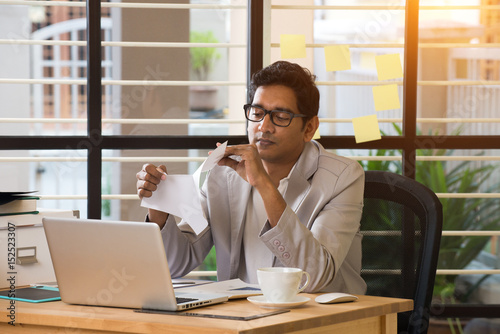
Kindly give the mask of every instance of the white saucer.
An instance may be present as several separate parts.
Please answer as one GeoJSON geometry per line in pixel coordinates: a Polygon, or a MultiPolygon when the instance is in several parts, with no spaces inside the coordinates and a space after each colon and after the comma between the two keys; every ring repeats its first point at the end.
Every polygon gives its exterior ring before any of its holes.
{"type": "Polygon", "coordinates": [[[303,296],[296,296],[293,301],[287,302],[268,302],[264,296],[262,295],[258,295],[260,296],[253,296],[247,297],[247,300],[251,302],[252,303],[264,308],[291,308],[299,306],[304,304],[311,300],[310,299],[310,298],[303,296]]]}

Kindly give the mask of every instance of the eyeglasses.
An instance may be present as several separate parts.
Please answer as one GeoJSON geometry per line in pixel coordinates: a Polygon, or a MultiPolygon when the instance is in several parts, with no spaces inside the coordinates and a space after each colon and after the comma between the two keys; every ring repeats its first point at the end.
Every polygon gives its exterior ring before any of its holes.
{"type": "Polygon", "coordinates": [[[277,110],[273,110],[269,111],[259,106],[249,104],[245,104],[244,107],[246,119],[253,122],[261,122],[265,117],[269,113],[271,121],[274,125],[281,127],[286,127],[290,125],[294,117],[307,117],[307,115],[301,114],[295,114],[287,111],[277,110]]]}

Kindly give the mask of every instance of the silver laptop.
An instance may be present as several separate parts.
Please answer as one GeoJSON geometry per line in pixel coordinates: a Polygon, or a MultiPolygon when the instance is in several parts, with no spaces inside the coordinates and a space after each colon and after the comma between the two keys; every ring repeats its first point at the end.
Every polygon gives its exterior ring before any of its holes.
{"type": "Polygon", "coordinates": [[[89,305],[173,311],[178,311],[227,301],[228,297],[222,294],[182,293],[174,291],[159,227],[153,223],[93,220],[89,219],[54,218],[43,218],[43,224],[62,301],[67,303],[89,305]]]}

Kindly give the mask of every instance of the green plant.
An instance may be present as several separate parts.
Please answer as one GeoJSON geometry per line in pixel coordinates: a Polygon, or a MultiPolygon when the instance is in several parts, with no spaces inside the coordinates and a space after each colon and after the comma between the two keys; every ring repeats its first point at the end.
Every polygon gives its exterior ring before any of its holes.
{"type": "MultiPolygon", "coordinates": [[[[212,247],[212,248],[209,253],[206,257],[203,262],[196,270],[205,271],[216,271],[217,269],[216,260],[216,256],[215,247],[212,247]]],[[[216,280],[217,278],[218,277],[207,276],[203,279],[216,280]]]]}
{"type": "MultiPolygon", "coordinates": [[[[203,81],[208,79],[208,76],[212,71],[216,61],[220,58],[220,54],[215,48],[209,47],[194,47],[190,49],[191,63],[191,67],[195,75],[198,79],[203,81]]],[[[214,35],[212,31],[203,32],[193,31],[190,34],[190,43],[218,43],[218,39],[214,35]]]]}
{"type": "MultiPolygon", "coordinates": [[[[466,193],[489,192],[495,193],[500,191],[500,184],[489,184],[490,176],[498,170],[498,166],[491,164],[476,167],[472,161],[464,161],[454,166],[448,161],[416,161],[416,180],[425,185],[437,193],[449,193],[453,194],[466,193]]],[[[500,217],[497,213],[500,205],[499,200],[480,198],[440,198],[443,206],[443,230],[462,231],[487,230],[497,230],[500,223],[500,217]]],[[[485,248],[491,237],[465,236],[444,236],[441,241],[438,263],[438,269],[464,269],[485,248]]],[[[455,295],[454,283],[455,275],[437,275],[434,289],[434,296],[447,302],[456,300],[464,303],[472,291],[470,290],[460,296],[455,295]]],[[[402,169],[400,161],[370,161],[361,163],[366,170],[383,170],[401,173],[402,169]]],[[[434,149],[419,149],[418,156],[449,156],[453,155],[454,150],[434,149]]],[[[395,150],[377,150],[369,155],[384,156],[394,156],[402,152],[395,150]]],[[[393,128],[401,135],[403,131],[394,123],[393,128]]],[[[454,135],[461,133],[459,128],[454,135]]],[[[474,284],[473,289],[478,287],[474,284]]]]}
{"type": "MultiPolygon", "coordinates": [[[[103,164],[102,188],[102,194],[106,194],[107,195],[111,194],[112,189],[111,188],[112,171],[111,168],[110,164],[103,164]]],[[[111,200],[102,200],[101,203],[101,213],[103,217],[107,217],[111,216],[111,200]]]]}

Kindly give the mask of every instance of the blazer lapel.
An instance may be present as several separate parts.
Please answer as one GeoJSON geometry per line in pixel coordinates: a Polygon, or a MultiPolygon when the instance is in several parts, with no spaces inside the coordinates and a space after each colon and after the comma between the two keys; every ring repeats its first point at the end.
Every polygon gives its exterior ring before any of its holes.
{"type": "Polygon", "coordinates": [[[244,180],[236,173],[228,173],[228,178],[229,200],[231,220],[231,248],[230,271],[230,277],[237,277],[237,270],[239,265],[243,233],[243,223],[250,194],[251,188],[250,184],[244,180]]]}
{"type": "Polygon", "coordinates": [[[311,186],[308,180],[311,176],[317,170],[319,149],[313,142],[307,142],[303,151],[292,171],[287,189],[284,195],[284,198],[289,207],[295,212],[297,212],[306,195],[308,194],[311,186]]]}

